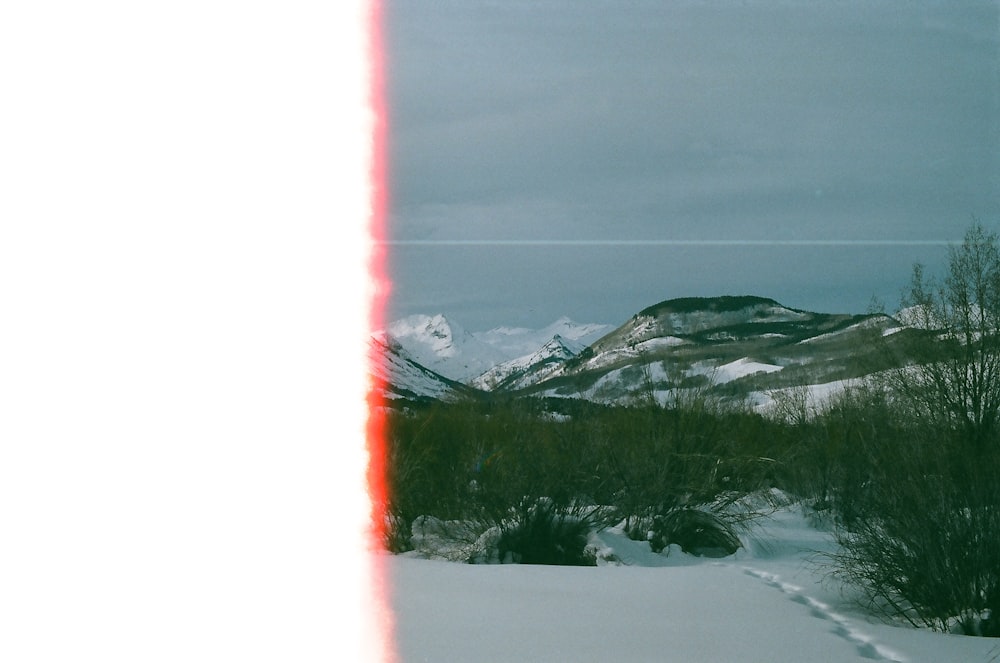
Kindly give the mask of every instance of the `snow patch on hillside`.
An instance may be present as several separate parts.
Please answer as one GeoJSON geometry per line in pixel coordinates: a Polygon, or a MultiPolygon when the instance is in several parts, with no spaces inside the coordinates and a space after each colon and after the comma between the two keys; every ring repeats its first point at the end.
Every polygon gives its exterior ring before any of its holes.
{"type": "Polygon", "coordinates": [[[758,362],[746,357],[725,364],[717,365],[707,362],[698,362],[693,365],[684,373],[689,376],[703,375],[708,377],[715,384],[723,384],[744,377],[758,373],[771,373],[783,370],[782,366],[758,362]]]}
{"type": "Polygon", "coordinates": [[[806,398],[806,405],[810,412],[820,411],[836,397],[849,388],[860,386],[864,381],[860,377],[846,380],[839,380],[826,383],[814,384],[763,391],[754,391],[749,394],[749,399],[755,410],[763,414],[771,413],[776,406],[777,401],[790,392],[804,389],[806,398]]]}
{"type": "MultiPolygon", "coordinates": [[[[799,342],[801,344],[806,344],[825,341],[848,333],[856,330],[876,327],[892,322],[888,317],[875,317],[862,320],[841,329],[807,338],[799,342]]],[[[888,335],[883,329],[882,336],[888,335]]],[[[896,331],[900,330],[897,326],[896,331]]]]}
{"type": "Polygon", "coordinates": [[[630,329],[622,341],[626,345],[634,345],[658,333],[658,327],[655,318],[645,316],[637,318],[631,330],[630,329]]]}
{"type": "Polygon", "coordinates": [[[635,349],[640,352],[650,352],[661,349],[675,347],[689,342],[675,336],[666,336],[664,337],[658,337],[647,340],[640,343],[636,344],[635,349]]]}
{"type": "MultiPolygon", "coordinates": [[[[917,329],[930,330],[941,329],[947,326],[945,321],[939,317],[938,312],[931,307],[924,305],[915,305],[898,310],[894,317],[901,325],[917,329]]],[[[977,306],[972,305],[971,317],[975,317],[979,310],[977,306]]]]}

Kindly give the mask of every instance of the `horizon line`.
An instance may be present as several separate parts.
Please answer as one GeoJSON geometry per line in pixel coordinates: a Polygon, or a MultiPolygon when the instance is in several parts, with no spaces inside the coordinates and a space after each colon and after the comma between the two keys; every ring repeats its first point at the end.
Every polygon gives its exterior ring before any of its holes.
{"type": "Polygon", "coordinates": [[[521,239],[480,239],[450,240],[391,239],[387,240],[375,240],[376,244],[390,246],[948,246],[961,244],[963,240],[861,240],[857,239],[809,240],[764,240],[742,239],[710,240],[706,239],[644,239],[640,240],[612,239],[584,240],[550,239],[537,239],[533,240],[521,239]]]}

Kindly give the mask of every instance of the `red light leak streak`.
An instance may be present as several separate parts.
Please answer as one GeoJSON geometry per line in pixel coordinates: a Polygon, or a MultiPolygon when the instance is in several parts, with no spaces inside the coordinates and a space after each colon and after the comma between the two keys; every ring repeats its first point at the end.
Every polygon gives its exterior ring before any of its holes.
{"type": "MultiPolygon", "coordinates": [[[[386,153],[387,149],[387,120],[382,12],[380,0],[367,0],[367,62],[369,77],[368,101],[372,124],[369,183],[370,199],[370,217],[368,221],[369,245],[369,275],[371,299],[368,314],[370,332],[382,328],[390,285],[388,277],[386,219],[388,191],[386,153]]],[[[368,457],[367,484],[371,510],[371,530],[369,544],[371,551],[382,551],[385,539],[385,517],[387,504],[386,457],[386,430],[383,403],[383,385],[375,370],[369,370],[366,437],[368,457]]],[[[382,642],[382,655],[388,660],[394,660],[393,622],[389,606],[389,585],[384,564],[379,562],[381,554],[371,555],[373,565],[376,618],[382,642]]],[[[378,360],[371,352],[368,356],[369,363],[378,360]]]]}
{"type": "MultiPolygon", "coordinates": [[[[387,294],[387,276],[386,251],[381,242],[385,237],[386,200],[386,178],[385,147],[386,133],[383,60],[381,37],[381,12],[377,0],[370,0],[368,20],[370,85],[369,100],[373,123],[371,140],[370,205],[369,234],[371,238],[369,265],[372,298],[369,313],[370,332],[382,327],[387,294]]],[[[383,417],[379,415],[381,402],[381,384],[373,377],[369,386],[368,403],[369,407],[367,440],[370,457],[368,485],[373,505],[374,535],[380,543],[384,528],[380,512],[385,498],[383,417]]],[[[370,355],[369,362],[377,359],[370,355]]]]}

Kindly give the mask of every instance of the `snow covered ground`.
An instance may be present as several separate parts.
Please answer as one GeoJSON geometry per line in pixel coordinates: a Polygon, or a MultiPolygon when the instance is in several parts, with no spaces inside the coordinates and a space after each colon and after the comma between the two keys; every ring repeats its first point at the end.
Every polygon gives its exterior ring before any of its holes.
{"type": "Polygon", "coordinates": [[[623,563],[591,567],[568,567],[517,565],[472,565],[400,555],[388,557],[387,570],[391,584],[396,650],[399,661],[552,662],[621,661],[636,663],[647,661],[797,663],[819,661],[881,660],[938,663],[1000,661],[999,640],[947,634],[882,623],[859,608],[850,594],[825,575],[817,553],[836,549],[830,533],[814,526],[799,506],[789,506],[768,517],[735,555],[720,559],[696,558],[674,549],[668,554],[653,554],[646,544],[630,541],[614,528],[599,534],[604,555],[613,552],[623,563]]]}
{"type": "Polygon", "coordinates": [[[833,399],[849,388],[860,386],[861,381],[857,379],[847,379],[824,383],[777,389],[766,391],[754,391],[749,393],[748,398],[756,411],[765,414],[773,410],[777,395],[802,389],[805,395],[805,405],[812,411],[821,410],[833,399]]]}
{"type": "Polygon", "coordinates": [[[711,362],[697,362],[685,373],[690,376],[701,375],[709,377],[713,384],[722,384],[757,373],[771,373],[781,371],[782,366],[758,362],[746,357],[721,365],[717,365],[711,362]]]}

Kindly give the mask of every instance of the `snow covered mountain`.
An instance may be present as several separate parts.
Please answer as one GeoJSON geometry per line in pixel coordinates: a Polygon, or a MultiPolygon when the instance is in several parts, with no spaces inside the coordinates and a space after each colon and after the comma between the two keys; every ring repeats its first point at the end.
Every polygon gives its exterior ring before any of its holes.
{"type": "Polygon", "coordinates": [[[558,336],[569,347],[577,347],[581,349],[613,329],[613,325],[592,323],[578,323],[564,316],[544,328],[536,330],[520,328],[501,327],[484,332],[473,333],[476,338],[501,351],[510,359],[527,358],[558,336]]]}
{"type": "Polygon", "coordinates": [[[382,387],[384,398],[391,400],[399,399],[420,400],[432,399],[450,401],[475,396],[476,390],[445,377],[417,363],[397,342],[383,334],[376,334],[369,338],[370,363],[373,375],[382,387]]]}
{"type": "Polygon", "coordinates": [[[559,370],[564,362],[580,354],[586,346],[574,341],[570,341],[557,334],[535,352],[499,364],[472,380],[471,384],[477,388],[489,391],[498,390],[513,390],[520,389],[533,385],[559,370]]]}
{"type": "Polygon", "coordinates": [[[853,380],[886,367],[891,358],[876,350],[875,338],[885,338],[890,347],[903,347],[912,334],[923,333],[911,325],[886,315],[827,314],[794,309],[767,298],[751,296],[675,298],[647,307],[617,328],[598,324],[578,324],[565,317],[540,330],[504,327],[471,334],[441,315],[415,315],[392,323],[385,332],[382,352],[395,377],[388,378],[398,392],[427,398],[485,396],[484,392],[582,399],[611,403],[629,402],[651,396],[663,402],[680,389],[708,389],[727,396],[764,404],[777,391],[801,387],[827,395],[853,380]]]}
{"type": "Polygon", "coordinates": [[[605,402],[622,402],[652,396],[662,402],[679,389],[693,388],[710,389],[727,395],[760,401],[770,392],[790,387],[841,384],[885,366],[886,357],[875,354],[872,338],[900,331],[900,323],[889,316],[814,313],[790,308],[770,299],[748,296],[704,298],[670,299],[645,309],[573,357],[557,365],[541,367],[537,380],[530,372],[519,376],[516,386],[502,381],[498,385],[537,395],[581,398],[605,402]]]}
{"type": "Polygon", "coordinates": [[[605,324],[581,324],[564,317],[541,329],[502,327],[483,332],[470,333],[443,315],[423,315],[417,314],[390,323],[385,332],[416,361],[442,375],[460,382],[487,386],[495,382],[495,378],[477,379],[482,375],[511,360],[530,363],[539,359],[535,354],[551,352],[543,349],[558,336],[567,350],[574,354],[613,327],[605,324]]]}
{"type": "Polygon", "coordinates": [[[504,351],[479,339],[442,315],[428,315],[416,314],[390,323],[385,331],[388,336],[407,352],[412,359],[427,368],[458,382],[466,382],[498,364],[511,358],[504,351]]]}

